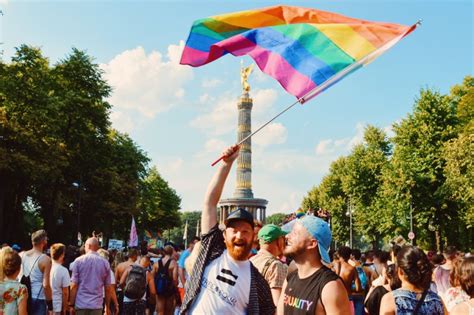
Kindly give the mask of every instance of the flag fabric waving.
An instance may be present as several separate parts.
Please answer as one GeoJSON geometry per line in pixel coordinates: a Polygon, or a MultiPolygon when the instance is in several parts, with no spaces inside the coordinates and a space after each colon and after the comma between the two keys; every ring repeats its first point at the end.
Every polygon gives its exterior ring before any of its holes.
{"type": "Polygon", "coordinates": [[[135,223],[134,218],[133,216],[132,219],[130,234],[129,245],[130,247],[134,247],[138,246],[138,237],[135,223]]]}
{"type": "Polygon", "coordinates": [[[253,58],[261,70],[276,79],[287,92],[304,101],[314,96],[362,66],[368,64],[413,30],[417,24],[410,26],[388,23],[367,21],[348,17],[334,13],[305,8],[288,6],[276,6],[265,8],[238,12],[201,19],[194,22],[182,54],[181,63],[197,67],[213,61],[228,53],[237,56],[248,55],[253,58]]]}

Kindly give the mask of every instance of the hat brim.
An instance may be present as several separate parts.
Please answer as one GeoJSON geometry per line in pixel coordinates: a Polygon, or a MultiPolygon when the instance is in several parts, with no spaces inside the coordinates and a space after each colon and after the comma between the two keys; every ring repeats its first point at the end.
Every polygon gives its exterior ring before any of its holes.
{"type": "Polygon", "coordinates": [[[250,221],[243,218],[232,218],[225,220],[225,222],[224,223],[227,228],[229,224],[236,221],[242,221],[247,223],[251,225],[253,229],[255,226],[255,225],[253,221],[250,221]]]}
{"type": "Polygon", "coordinates": [[[321,258],[326,264],[330,264],[331,262],[328,252],[328,249],[323,248],[319,242],[318,243],[318,247],[321,258]]]}

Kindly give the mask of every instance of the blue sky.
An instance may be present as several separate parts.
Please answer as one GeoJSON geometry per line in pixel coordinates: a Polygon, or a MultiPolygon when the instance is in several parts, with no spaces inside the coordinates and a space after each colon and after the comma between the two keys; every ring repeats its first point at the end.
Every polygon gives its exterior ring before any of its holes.
{"type": "MultiPolygon", "coordinates": [[[[473,1],[293,1],[289,2],[257,1],[24,1],[0,0],[4,15],[0,17],[0,40],[3,44],[4,60],[9,61],[15,47],[24,43],[40,47],[53,64],[68,54],[73,47],[85,50],[100,64],[114,91],[109,101],[114,105],[111,116],[114,127],[129,134],[148,154],[161,173],[182,198],[182,208],[186,211],[199,210],[208,182],[214,171],[210,164],[226,146],[235,142],[237,117],[236,102],[241,93],[239,70],[241,60],[229,55],[203,67],[195,68],[179,65],[180,52],[193,20],[213,15],[280,4],[288,4],[335,12],[357,18],[409,25],[423,18],[423,25],[375,62],[348,77],[302,107],[298,105],[253,139],[253,189],[255,197],[269,199],[268,213],[295,211],[303,197],[328,172],[329,164],[339,156],[349,153],[354,144],[360,143],[364,126],[371,124],[390,132],[390,125],[406,116],[412,109],[414,100],[420,88],[432,87],[446,94],[453,84],[460,83],[465,75],[473,74],[473,1]]],[[[254,99],[253,128],[295,101],[274,80],[261,73],[257,68],[250,77],[251,95],[254,99]]],[[[235,175],[233,171],[222,197],[230,197],[234,189],[235,175]]],[[[244,61],[248,65],[252,60],[245,56],[244,61]]]]}

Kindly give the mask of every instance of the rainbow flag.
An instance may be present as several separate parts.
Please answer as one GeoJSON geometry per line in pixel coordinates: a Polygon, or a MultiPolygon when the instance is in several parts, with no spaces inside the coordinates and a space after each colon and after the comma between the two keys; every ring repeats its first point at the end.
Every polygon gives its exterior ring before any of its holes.
{"type": "Polygon", "coordinates": [[[368,64],[416,28],[416,24],[412,26],[407,26],[389,23],[373,22],[348,17],[334,13],[305,8],[288,6],[276,6],[267,8],[244,11],[209,17],[195,21],[192,27],[181,58],[181,63],[197,67],[213,61],[228,53],[237,56],[248,55],[253,58],[261,70],[276,79],[283,87],[288,92],[304,102],[364,65],[368,64]]]}

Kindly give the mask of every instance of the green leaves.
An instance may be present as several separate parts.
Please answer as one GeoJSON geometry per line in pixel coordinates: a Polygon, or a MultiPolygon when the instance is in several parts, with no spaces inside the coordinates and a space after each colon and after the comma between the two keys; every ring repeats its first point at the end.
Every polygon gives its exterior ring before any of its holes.
{"type": "Polygon", "coordinates": [[[348,240],[348,221],[343,212],[347,211],[349,196],[354,208],[354,221],[359,238],[372,241],[374,247],[383,237],[387,241],[398,235],[406,236],[410,228],[409,224],[410,204],[413,208],[414,225],[417,241],[426,248],[438,248],[447,244],[473,248],[474,207],[474,155],[474,79],[469,76],[464,79],[463,83],[452,88],[451,95],[444,95],[429,89],[422,89],[414,104],[413,112],[393,126],[395,135],[391,142],[386,137],[382,130],[369,125],[365,131],[363,144],[355,146],[349,156],[340,158],[332,164],[329,174],[325,176],[319,186],[314,187],[303,200],[303,207],[323,207],[332,213],[334,238],[340,243],[348,240]]]}
{"type": "Polygon", "coordinates": [[[90,235],[91,231],[103,232],[106,237],[126,238],[132,215],[144,215],[143,225],[159,225],[172,228],[180,223],[177,211],[180,206],[180,199],[154,168],[148,173],[149,159],[140,147],[127,135],[112,129],[109,117],[111,106],[105,99],[111,94],[111,88],[102,77],[102,72],[94,60],[83,51],[73,48],[72,52],[52,67],[39,48],[22,45],[17,50],[10,63],[0,63],[0,239],[7,241],[27,240],[34,222],[42,222],[52,241],[75,242],[78,229],[84,235],[90,235]],[[30,199],[37,207],[26,212],[23,205],[30,199]],[[158,197],[157,207],[145,206],[142,210],[141,205],[153,205],[158,197]],[[142,192],[147,189],[151,192],[147,195],[142,192]]]}

